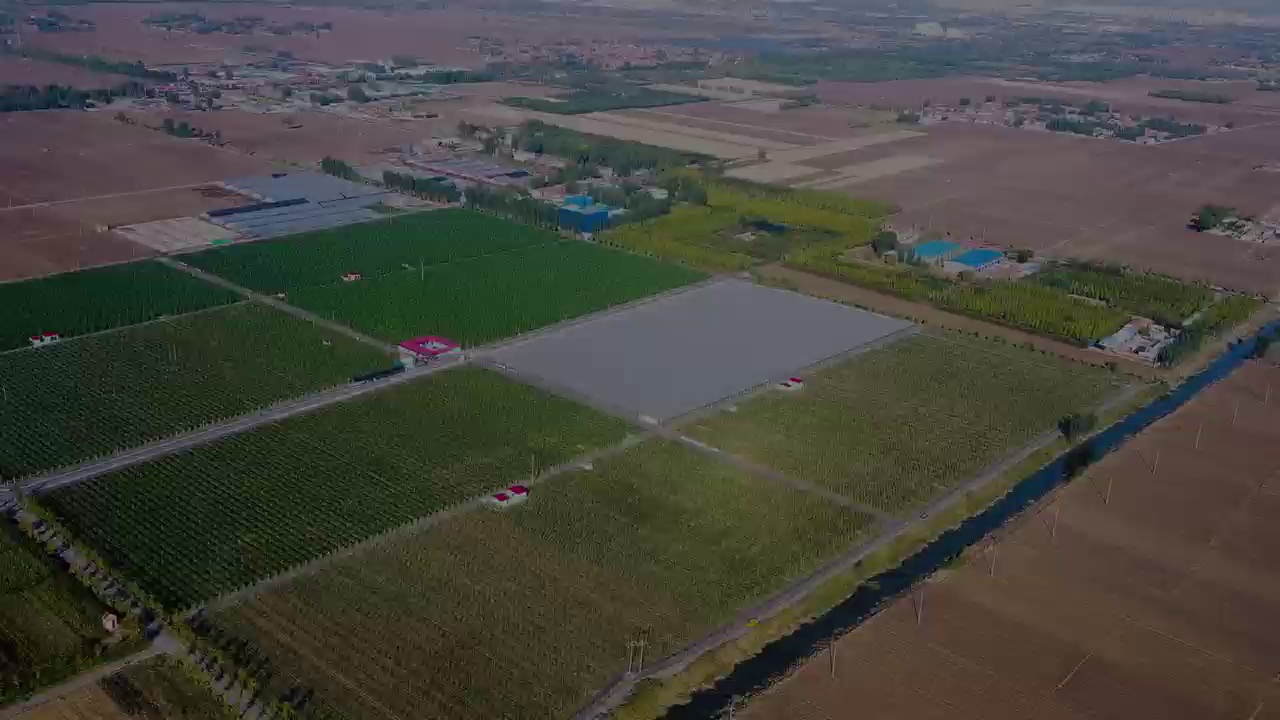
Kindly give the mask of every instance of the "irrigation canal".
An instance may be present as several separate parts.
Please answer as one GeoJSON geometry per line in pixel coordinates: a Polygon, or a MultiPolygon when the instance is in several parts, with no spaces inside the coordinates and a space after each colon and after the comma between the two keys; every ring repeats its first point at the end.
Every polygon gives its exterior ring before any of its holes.
{"type": "MultiPolygon", "coordinates": [[[[825,648],[829,642],[852,631],[882,607],[940,569],[1054,490],[1072,479],[1088,465],[1117,448],[1155,422],[1177,410],[1214,383],[1229,376],[1253,353],[1258,337],[1253,336],[1230,347],[1204,369],[1167,394],[1156,399],[1094,436],[1087,444],[1067,452],[1023,480],[990,507],[944,533],[896,567],[869,579],[852,595],[832,609],[786,636],[770,643],[760,653],[736,665],[731,673],[710,687],[694,693],[688,702],[670,708],[663,720],[711,720],[725,717],[734,700],[758,694],[787,674],[791,669],[825,648]]],[[[1259,334],[1274,337],[1280,329],[1280,320],[1263,327],[1259,334]]]]}

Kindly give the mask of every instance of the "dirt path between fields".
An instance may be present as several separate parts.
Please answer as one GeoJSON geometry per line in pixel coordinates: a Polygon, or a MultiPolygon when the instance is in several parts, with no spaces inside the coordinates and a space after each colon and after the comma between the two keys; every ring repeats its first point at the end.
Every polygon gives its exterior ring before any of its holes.
{"type": "Polygon", "coordinates": [[[778,265],[771,265],[759,269],[758,274],[762,281],[793,288],[805,293],[869,310],[912,320],[926,326],[937,326],[970,334],[977,333],[986,338],[996,338],[1050,352],[1064,358],[1103,368],[1109,362],[1115,362],[1121,371],[1146,379],[1157,379],[1164,376],[1160,369],[1141,362],[1088,349],[1014,329],[951,313],[926,305],[909,301],[778,265]]]}

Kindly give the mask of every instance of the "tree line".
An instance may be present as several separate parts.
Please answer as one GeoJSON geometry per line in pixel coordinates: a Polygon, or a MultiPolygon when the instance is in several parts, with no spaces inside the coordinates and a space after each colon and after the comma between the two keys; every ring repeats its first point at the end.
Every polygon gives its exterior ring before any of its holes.
{"type": "Polygon", "coordinates": [[[94,55],[71,55],[35,48],[25,48],[17,52],[22,56],[31,59],[40,60],[82,67],[88,71],[123,75],[145,79],[167,82],[179,80],[177,73],[150,69],[142,62],[112,61],[94,55]]]}
{"type": "Polygon", "coordinates": [[[44,86],[26,85],[12,85],[0,86],[0,112],[10,112],[55,109],[82,109],[97,104],[108,104],[118,97],[140,97],[155,94],[139,82],[130,81],[112,88],[84,89],[53,84],[44,86]]]}

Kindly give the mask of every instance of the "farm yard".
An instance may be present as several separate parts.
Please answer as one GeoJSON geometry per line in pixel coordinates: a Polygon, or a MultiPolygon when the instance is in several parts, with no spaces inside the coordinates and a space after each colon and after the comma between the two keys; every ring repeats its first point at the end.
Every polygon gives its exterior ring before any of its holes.
{"type": "Polygon", "coordinates": [[[627,666],[627,641],[645,637],[645,658],[660,658],[732,618],[749,603],[804,575],[864,536],[869,518],[765,481],[757,480],[675,444],[654,441],[539,486],[524,505],[502,513],[474,512],[330,566],[324,572],[280,586],[212,617],[215,625],[260,647],[279,667],[278,684],[303,683],[316,690],[315,712],[322,717],[446,717],[461,720],[501,717],[567,717],[627,666]]]}
{"type": "Polygon", "coordinates": [[[527,477],[532,469],[545,469],[621,440],[627,432],[624,424],[572,403],[481,370],[459,368],[313,414],[296,417],[198,449],[112,474],[49,495],[45,501],[72,530],[167,608],[184,609],[527,477]]]}
{"type": "Polygon", "coordinates": [[[28,337],[46,332],[58,333],[65,338],[136,324],[234,302],[239,296],[156,262],[149,261],[94,269],[22,282],[0,284],[0,308],[5,309],[0,321],[0,352],[28,346],[28,337]]]}
{"type": "Polygon", "coordinates": [[[36,542],[20,534],[17,528],[6,522],[0,528],[0,704],[13,701],[110,659],[116,658],[138,649],[142,643],[137,625],[126,618],[116,638],[110,638],[101,623],[102,613],[107,610],[93,595],[43,554],[42,549],[36,542]]]}
{"type": "Polygon", "coordinates": [[[261,305],[246,303],[41,347],[0,354],[0,452],[0,481],[10,481],[46,470],[102,456],[259,409],[313,391],[347,383],[354,375],[387,367],[393,359],[379,351],[342,335],[261,305]]]}
{"type": "Polygon", "coordinates": [[[1280,701],[1274,679],[1280,629],[1269,620],[1279,608],[1280,541],[1273,518],[1280,508],[1274,447],[1280,439],[1280,410],[1266,389],[1280,384],[1277,368],[1252,362],[1117,450],[962,560],[837,641],[834,663],[826,652],[810,660],[735,714],[748,720],[837,716],[854,701],[865,719],[950,716],[959,711],[983,718],[1090,718],[1157,717],[1173,720],[1226,720],[1244,717],[1273,718],[1280,701]]]}
{"type": "Polygon", "coordinates": [[[888,512],[897,513],[934,498],[1053,428],[1067,414],[1087,412],[1114,390],[1115,377],[1104,371],[1083,367],[1020,348],[950,334],[918,335],[872,351],[808,377],[799,393],[768,393],[746,400],[732,412],[723,412],[692,423],[682,430],[697,439],[888,512]]]}
{"type": "Polygon", "coordinates": [[[564,241],[553,244],[534,246],[421,269],[415,268],[357,282],[309,287],[289,293],[288,302],[324,317],[342,322],[375,337],[394,342],[425,334],[442,335],[467,345],[484,344],[686,285],[705,277],[695,271],[579,241],[564,241]]]}
{"type": "Polygon", "coordinates": [[[501,253],[527,247],[552,244],[562,240],[557,233],[470,210],[446,209],[247,244],[237,245],[184,256],[183,262],[264,294],[287,293],[304,288],[339,284],[343,274],[358,273],[367,278],[501,253]]]}

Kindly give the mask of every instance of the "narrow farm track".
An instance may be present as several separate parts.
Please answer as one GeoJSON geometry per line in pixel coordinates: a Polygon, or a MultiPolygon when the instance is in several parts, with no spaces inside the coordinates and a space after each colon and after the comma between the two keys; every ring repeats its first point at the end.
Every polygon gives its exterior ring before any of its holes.
{"type": "MultiPolygon", "coordinates": [[[[24,492],[38,495],[74,485],[105,474],[209,444],[221,439],[248,432],[258,427],[317,410],[466,364],[465,360],[426,366],[420,366],[381,381],[343,386],[282,404],[223,423],[135,448],[98,460],[28,479],[17,484],[24,492]]],[[[13,493],[11,488],[0,493],[0,503],[13,493]]]]}
{"type": "MultiPolygon", "coordinates": [[[[24,492],[37,495],[72,486],[105,474],[162,458],[205,445],[292,417],[305,414],[447,370],[485,360],[490,353],[513,344],[524,342],[543,333],[554,332],[701,287],[719,279],[713,278],[553,325],[481,348],[457,360],[428,366],[418,366],[396,376],[370,383],[346,385],[286,402],[267,409],[194,431],[126,450],[108,457],[57,470],[21,481],[16,484],[24,492]]],[[[331,323],[280,301],[262,296],[193,268],[168,260],[171,264],[195,276],[234,290],[248,299],[260,302],[359,339],[363,336],[344,326],[331,323]]],[[[12,487],[0,489],[0,504],[10,499],[14,492],[12,487]]],[[[377,340],[365,339],[376,347],[389,351],[394,349],[377,340]]],[[[636,418],[623,418],[635,424],[636,418]]]]}
{"type": "Polygon", "coordinates": [[[62,199],[18,205],[0,206],[0,213],[30,209],[43,208],[86,201],[107,200],[169,191],[200,188],[210,186],[210,182],[196,183],[177,185],[134,191],[93,196],[62,199]]]}
{"type": "Polygon", "coordinates": [[[269,296],[262,295],[224,279],[168,257],[164,257],[156,260],[174,269],[187,273],[196,278],[239,294],[247,299],[260,303],[372,346],[389,353],[394,354],[399,351],[394,346],[361,333],[347,326],[329,320],[269,296]]]}
{"type": "MultiPolygon", "coordinates": [[[[210,612],[216,612],[247,602],[262,593],[299,578],[316,574],[332,563],[348,558],[395,539],[419,533],[446,521],[481,508],[488,495],[483,495],[401,526],[300,566],[292,570],[267,578],[243,589],[222,596],[208,603],[205,609],[210,612]]],[[[655,429],[643,433],[630,435],[618,443],[586,454],[546,470],[536,477],[524,483],[527,487],[534,488],[570,470],[617,456],[638,445],[659,435],[659,431],[655,429]]]]}
{"type": "MultiPolygon", "coordinates": [[[[863,559],[894,544],[899,538],[931,522],[930,518],[962,502],[969,494],[984,488],[1039,451],[1049,446],[1061,436],[1056,430],[1038,436],[1016,451],[994,463],[973,478],[938,498],[909,518],[889,519],[874,538],[850,548],[845,554],[831,561],[807,577],[799,580],[739,614],[735,621],[656,662],[642,674],[619,677],[574,716],[574,720],[594,720],[607,717],[624,703],[641,680],[668,678],[680,674],[701,656],[750,633],[752,622],[767,619],[796,604],[834,578],[853,569],[863,559]]],[[[1101,415],[1132,400],[1142,389],[1143,385],[1131,384],[1110,398],[1095,411],[1101,415]]],[[[728,461],[726,454],[707,447],[708,455],[728,461]]],[[[876,517],[884,518],[886,514],[879,512],[876,517]]]]}
{"type": "Polygon", "coordinates": [[[732,453],[727,452],[667,428],[660,428],[656,431],[664,437],[679,443],[720,462],[725,463],[755,477],[782,485],[818,497],[831,503],[875,517],[879,523],[887,523],[893,520],[891,515],[879,509],[858,502],[832,491],[790,476],[732,453]]]}
{"type": "Polygon", "coordinates": [[[98,667],[75,676],[26,700],[6,707],[0,711],[0,720],[15,718],[74,692],[95,684],[102,679],[112,675],[128,667],[146,662],[170,651],[156,642],[147,648],[122,659],[98,667]]]}

